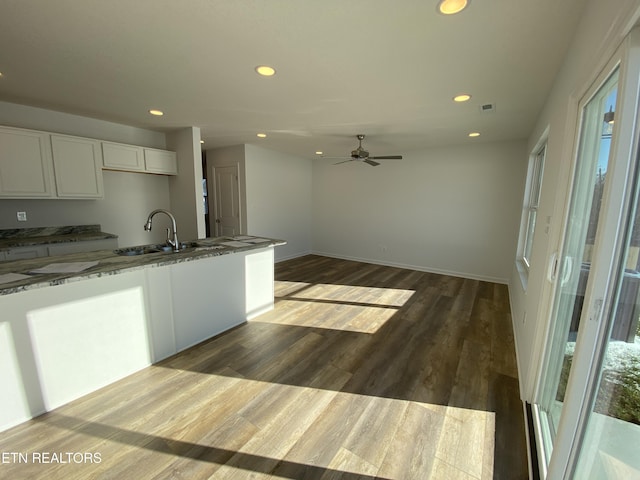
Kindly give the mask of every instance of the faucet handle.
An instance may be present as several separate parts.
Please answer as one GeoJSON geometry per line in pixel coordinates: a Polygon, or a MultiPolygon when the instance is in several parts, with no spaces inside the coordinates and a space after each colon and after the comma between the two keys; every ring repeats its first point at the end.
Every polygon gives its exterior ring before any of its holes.
{"type": "Polygon", "coordinates": [[[171,230],[170,228],[166,228],[167,237],[166,240],[167,245],[172,246],[174,250],[178,250],[179,249],[179,245],[177,239],[177,233],[174,234],[173,238],[171,238],[171,230]]]}

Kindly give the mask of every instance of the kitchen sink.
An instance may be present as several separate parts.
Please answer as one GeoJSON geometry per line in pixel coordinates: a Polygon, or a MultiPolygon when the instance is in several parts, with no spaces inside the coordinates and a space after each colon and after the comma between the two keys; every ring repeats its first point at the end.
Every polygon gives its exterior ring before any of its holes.
{"type": "Polygon", "coordinates": [[[134,256],[155,253],[167,253],[172,252],[172,247],[164,244],[159,244],[155,245],[148,245],[128,247],[114,250],[114,253],[124,256],[134,256]]]}
{"type": "Polygon", "coordinates": [[[158,253],[177,253],[197,250],[215,249],[226,248],[222,245],[218,245],[202,242],[192,241],[194,242],[185,242],[180,244],[180,251],[175,252],[171,246],[164,244],[155,244],[129,247],[113,250],[117,255],[126,256],[135,256],[158,253]]]}

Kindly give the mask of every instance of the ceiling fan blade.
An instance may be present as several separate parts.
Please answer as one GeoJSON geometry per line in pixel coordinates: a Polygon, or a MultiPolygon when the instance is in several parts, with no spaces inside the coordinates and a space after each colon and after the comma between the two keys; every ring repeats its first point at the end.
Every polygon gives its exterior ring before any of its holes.
{"type": "Polygon", "coordinates": [[[345,160],[341,162],[334,163],[334,165],[351,161],[360,161],[368,164],[372,166],[377,166],[381,164],[374,160],[399,160],[403,158],[402,155],[373,156],[370,156],[368,151],[365,150],[362,146],[362,141],[366,136],[363,134],[359,134],[355,136],[358,140],[358,146],[355,150],[351,151],[351,158],[347,157],[321,157],[324,158],[344,158],[345,160]]]}

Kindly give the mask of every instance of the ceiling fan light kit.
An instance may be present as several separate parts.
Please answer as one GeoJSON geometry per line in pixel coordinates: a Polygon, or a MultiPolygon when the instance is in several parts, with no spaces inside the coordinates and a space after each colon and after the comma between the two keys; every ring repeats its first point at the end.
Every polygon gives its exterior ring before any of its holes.
{"type": "Polygon", "coordinates": [[[374,160],[398,160],[403,159],[401,155],[374,156],[370,156],[369,152],[365,150],[362,146],[362,141],[366,136],[363,134],[355,135],[359,142],[358,146],[355,150],[351,151],[351,157],[324,157],[327,158],[348,158],[341,162],[334,163],[339,164],[354,161],[359,161],[367,164],[373,166],[377,166],[381,164],[374,160]]]}

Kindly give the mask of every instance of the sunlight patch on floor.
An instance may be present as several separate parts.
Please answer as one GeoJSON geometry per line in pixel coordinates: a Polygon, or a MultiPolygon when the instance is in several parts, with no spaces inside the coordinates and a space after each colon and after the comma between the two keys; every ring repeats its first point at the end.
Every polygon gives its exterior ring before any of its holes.
{"type": "Polygon", "coordinates": [[[362,286],[327,284],[313,284],[299,290],[294,294],[289,294],[288,297],[293,298],[311,300],[323,300],[350,303],[361,303],[373,305],[393,307],[402,307],[415,292],[411,290],[362,286]]]}
{"type": "MultiPolygon", "coordinates": [[[[142,374],[136,374],[122,381],[122,392],[107,402],[99,395],[85,397],[78,405],[69,404],[51,412],[34,427],[42,441],[37,449],[44,452],[85,451],[100,454],[101,462],[60,469],[47,464],[3,465],[10,478],[40,478],[72,480],[112,474],[121,478],[171,478],[175,472],[182,472],[190,478],[258,479],[341,478],[404,480],[424,480],[492,478],[495,441],[495,413],[476,410],[340,391],[349,377],[335,379],[330,387],[309,387],[243,378],[229,367],[219,374],[155,366],[145,371],[150,392],[170,379],[182,387],[176,394],[159,396],[151,402],[143,395],[140,402],[130,403],[131,390],[127,386],[137,385],[142,374]],[[123,463],[122,458],[136,458],[135,463],[123,463]]],[[[308,379],[310,386],[326,382],[326,372],[322,371],[308,379]]]]}
{"type": "Polygon", "coordinates": [[[303,282],[281,281],[274,281],[274,293],[276,298],[281,297],[287,296],[304,289],[308,287],[313,284],[303,282]]]}
{"type": "Polygon", "coordinates": [[[290,315],[277,316],[264,315],[254,318],[251,323],[265,323],[312,328],[318,328],[370,334],[374,334],[396,313],[397,309],[351,305],[341,305],[318,303],[302,300],[284,300],[278,303],[278,308],[287,309],[298,309],[303,308],[307,309],[307,315],[303,318],[290,315]]]}
{"type": "MultiPolygon", "coordinates": [[[[218,421],[204,428],[213,431],[233,418],[239,418],[259,429],[248,441],[238,448],[237,438],[212,439],[206,446],[218,449],[234,450],[238,453],[217,470],[215,478],[245,478],[250,473],[252,478],[295,478],[286,473],[308,467],[310,471],[327,470],[324,474],[330,478],[337,473],[360,475],[364,478],[399,479],[492,478],[496,413],[388,398],[236,378],[232,389],[250,393],[251,400],[228,413],[229,417],[214,415],[218,421]],[[456,473],[454,477],[442,477],[444,471],[448,475],[456,473]],[[267,399],[270,407],[265,409],[267,399]]],[[[220,376],[219,381],[229,385],[229,377],[220,376]]],[[[180,439],[202,444],[197,438],[180,439]]]]}
{"type": "Polygon", "coordinates": [[[254,321],[266,323],[314,328],[320,328],[371,334],[376,333],[411,297],[415,292],[411,290],[387,288],[326,284],[311,284],[299,282],[286,282],[276,281],[275,286],[277,303],[273,313],[258,317],[254,321]]]}

